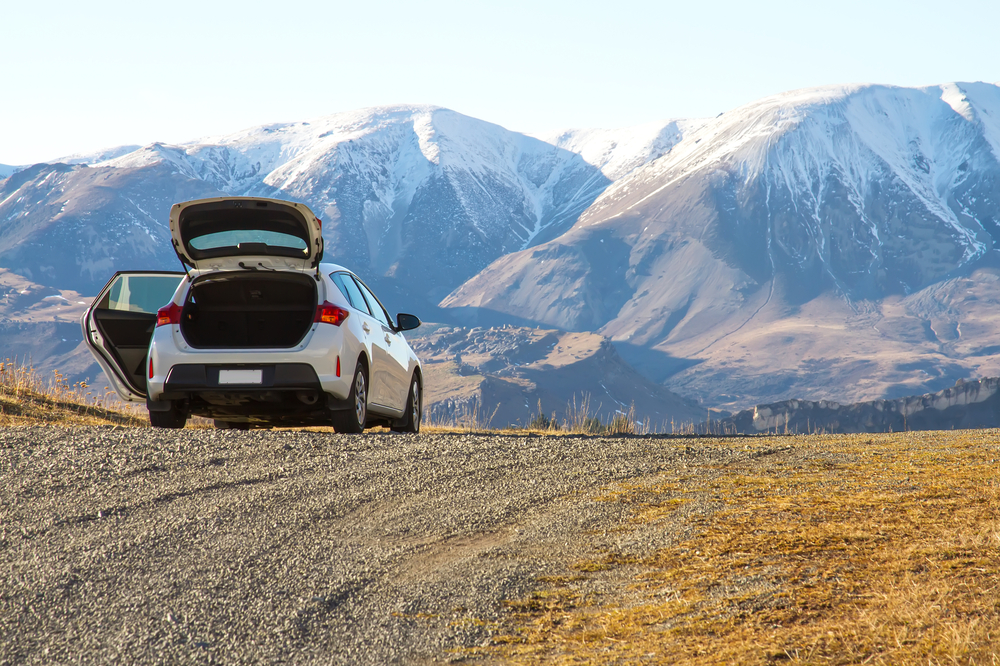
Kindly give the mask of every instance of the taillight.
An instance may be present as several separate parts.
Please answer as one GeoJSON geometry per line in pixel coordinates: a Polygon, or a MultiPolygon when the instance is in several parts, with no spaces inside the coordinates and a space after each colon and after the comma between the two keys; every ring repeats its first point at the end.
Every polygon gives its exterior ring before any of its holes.
{"type": "Polygon", "coordinates": [[[150,356],[149,361],[148,377],[151,379],[154,377],[154,368],[152,356],[150,356]]]}
{"type": "Polygon", "coordinates": [[[325,302],[317,307],[314,323],[327,323],[340,326],[349,315],[348,311],[328,302],[325,302]]]}
{"type": "Polygon", "coordinates": [[[179,324],[181,320],[182,307],[172,302],[161,308],[157,312],[156,326],[171,325],[179,324]]]}

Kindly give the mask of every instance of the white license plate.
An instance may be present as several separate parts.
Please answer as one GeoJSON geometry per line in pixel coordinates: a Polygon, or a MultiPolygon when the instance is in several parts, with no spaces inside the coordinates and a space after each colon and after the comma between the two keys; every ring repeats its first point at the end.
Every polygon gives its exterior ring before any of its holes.
{"type": "Polygon", "coordinates": [[[248,370],[244,370],[219,370],[219,385],[246,384],[262,384],[262,369],[248,370]]]}

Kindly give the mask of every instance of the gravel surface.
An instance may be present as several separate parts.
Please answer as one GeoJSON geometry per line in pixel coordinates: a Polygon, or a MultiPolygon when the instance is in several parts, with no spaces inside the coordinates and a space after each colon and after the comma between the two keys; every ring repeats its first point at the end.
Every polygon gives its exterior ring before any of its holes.
{"type": "MultiPolygon", "coordinates": [[[[349,436],[310,432],[272,431],[159,430],[109,427],[0,428],[0,663],[209,663],[264,662],[377,664],[445,662],[462,658],[461,648],[487,644],[505,616],[503,600],[523,598],[541,576],[565,573],[572,562],[608,550],[646,552],[675,537],[663,529],[619,528],[631,514],[627,503],[593,500],[617,482],[640,483],[668,472],[680,479],[696,479],[769,458],[787,457],[792,449],[754,450],[744,441],[447,434],[349,436]]],[[[710,498],[685,509],[688,513],[712,510],[710,498]]]]}

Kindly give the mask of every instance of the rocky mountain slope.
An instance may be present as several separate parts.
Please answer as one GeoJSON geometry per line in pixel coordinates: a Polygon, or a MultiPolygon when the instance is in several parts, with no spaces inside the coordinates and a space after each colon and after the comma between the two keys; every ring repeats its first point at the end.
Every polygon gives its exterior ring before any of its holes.
{"type": "Polygon", "coordinates": [[[59,290],[34,283],[6,269],[0,269],[0,362],[15,362],[21,365],[33,367],[40,377],[47,379],[54,377],[54,371],[59,371],[69,384],[84,380],[102,387],[107,381],[83,341],[79,319],[91,302],[93,297],[83,296],[72,290],[59,290]]]}
{"type": "MultiPolygon", "coordinates": [[[[940,351],[938,337],[923,334],[936,286],[960,275],[984,286],[995,278],[995,241],[1000,235],[1000,87],[988,84],[952,84],[918,90],[883,86],[847,86],[790,92],[752,103],[692,128],[665,154],[615,181],[564,235],[547,243],[502,257],[442,302],[470,323],[507,321],[598,332],[613,338],[624,356],[673,389],[721,407],[786,396],[793,387],[809,396],[850,399],[883,394],[899,384],[954,380],[955,365],[972,372],[989,344],[940,351]],[[909,351],[937,353],[908,370],[876,360],[884,349],[912,346],[909,351]],[[852,383],[852,370],[829,367],[875,356],[869,375],[895,377],[860,389],[852,383]],[[855,358],[854,330],[875,325],[876,335],[862,334],[863,358],[855,358]]],[[[952,299],[946,308],[955,327],[966,317],[990,319],[970,299],[952,299]]]]}
{"type": "Polygon", "coordinates": [[[646,423],[657,432],[670,431],[672,422],[678,433],[684,426],[705,422],[709,413],[696,404],[645,378],[621,358],[607,339],[593,333],[567,333],[557,330],[514,327],[468,328],[431,325],[409,334],[409,341],[422,360],[426,379],[425,397],[429,422],[477,424],[499,427],[518,424],[525,426],[540,414],[560,425],[589,417],[608,423],[617,415],[631,415],[637,423],[646,423]]]}

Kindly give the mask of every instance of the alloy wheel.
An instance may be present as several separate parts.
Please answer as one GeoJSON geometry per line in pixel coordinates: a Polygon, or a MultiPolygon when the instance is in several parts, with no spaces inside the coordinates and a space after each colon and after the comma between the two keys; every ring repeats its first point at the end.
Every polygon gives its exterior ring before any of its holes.
{"type": "Polygon", "coordinates": [[[420,416],[420,390],[418,382],[414,380],[411,386],[411,422],[412,426],[415,431],[419,430],[420,416]]]}
{"type": "Polygon", "coordinates": [[[364,373],[359,371],[356,375],[355,382],[356,411],[357,423],[363,427],[366,421],[367,399],[366,383],[364,373]]]}

